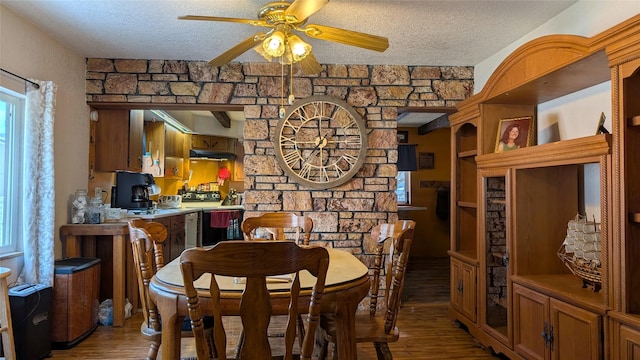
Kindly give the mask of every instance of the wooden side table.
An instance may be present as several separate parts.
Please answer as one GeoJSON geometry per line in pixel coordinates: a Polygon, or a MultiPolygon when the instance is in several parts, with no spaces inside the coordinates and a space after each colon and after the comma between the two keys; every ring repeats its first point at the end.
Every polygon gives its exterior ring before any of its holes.
{"type": "Polygon", "coordinates": [[[128,226],[126,222],[117,222],[115,223],[91,224],[76,224],[62,225],[60,228],[60,238],[63,243],[63,257],[79,257],[83,256],[83,251],[86,253],[95,253],[95,236],[112,236],[113,256],[113,326],[123,326],[125,318],[125,299],[126,265],[126,244],[128,233],[128,226]],[[92,239],[92,241],[86,241],[86,239],[92,239]]]}

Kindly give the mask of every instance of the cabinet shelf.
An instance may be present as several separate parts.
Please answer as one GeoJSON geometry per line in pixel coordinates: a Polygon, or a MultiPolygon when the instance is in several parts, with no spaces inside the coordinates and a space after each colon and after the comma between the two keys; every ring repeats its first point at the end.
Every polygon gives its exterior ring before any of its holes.
{"type": "Polygon", "coordinates": [[[572,274],[544,274],[540,275],[514,275],[510,278],[513,282],[542,293],[599,314],[604,315],[609,309],[606,305],[606,300],[603,292],[594,292],[587,288],[583,288],[581,280],[572,274]]]}
{"type": "Polygon", "coordinates": [[[475,150],[472,150],[462,151],[457,154],[458,158],[467,158],[476,156],[478,153],[478,151],[474,149],[475,150]]]}
{"type": "Polygon", "coordinates": [[[463,201],[458,201],[457,206],[464,208],[477,208],[477,203],[473,202],[463,201]]]}
{"type": "Polygon", "coordinates": [[[561,141],[524,148],[502,153],[496,153],[481,155],[476,158],[478,168],[493,168],[503,166],[512,166],[516,168],[523,168],[532,167],[543,164],[547,165],[560,164],[581,164],[593,162],[598,162],[600,156],[610,154],[611,135],[609,133],[561,141]]]}
{"type": "Polygon", "coordinates": [[[466,250],[452,251],[451,250],[447,252],[449,256],[471,265],[478,266],[479,263],[477,259],[476,260],[476,255],[474,251],[468,250],[466,250]]]}

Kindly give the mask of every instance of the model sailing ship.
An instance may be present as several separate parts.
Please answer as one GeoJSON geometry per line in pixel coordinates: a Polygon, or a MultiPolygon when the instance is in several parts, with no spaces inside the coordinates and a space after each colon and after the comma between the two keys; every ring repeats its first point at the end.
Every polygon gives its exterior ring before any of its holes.
{"type": "Polygon", "coordinates": [[[594,217],[593,222],[588,221],[586,216],[577,214],[576,217],[568,222],[567,234],[563,243],[558,251],[558,255],[563,262],[570,270],[575,275],[582,279],[583,287],[592,287],[594,292],[598,292],[601,288],[601,238],[600,224],[596,222],[594,217]]]}

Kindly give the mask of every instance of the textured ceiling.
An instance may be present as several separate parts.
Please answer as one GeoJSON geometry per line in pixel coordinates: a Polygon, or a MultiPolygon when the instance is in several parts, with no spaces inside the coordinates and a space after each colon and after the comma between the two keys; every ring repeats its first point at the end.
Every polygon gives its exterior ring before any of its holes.
{"type": "MultiPolygon", "coordinates": [[[[304,37],[312,44],[317,60],[323,64],[391,64],[414,65],[452,65],[473,66],[544,23],[576,2],[555,0],[439,1],[332,0],[310,17],[308,22],[389,37],[390,47],[383,53],[304,37]]],[[[210,60],[263,28],[255,27],[247,24],[177,20],[180,15],[204,15],[255,19],[259,8],[269,2],[263,0],[3,0],[0,2],[19,13],[85,57],[187,60],[210,60]]],[[[265,61],[252,51],[248,51],[239,61],[265,61]]]]}
{"type": "MultiPolygon", "coordinates": [[[[434,1],[332,0],[310,17],[308,22],[389,37],[389,48],[383,53],[304,37],[313,47],[313,51],[320,64],[377,64],[474,66],[557,15],[576,2],[559,0],[501,0],[497,1],[477,0],[434,1]]],[[[262,0],[0,0],[0,3],[20,14],[84,57],[179,60],[210,60],[264,28],[238,23],[177,20],[178,15],[203,15],[255,19],[260,8],[270,1],[262,0]]],[[[418,126],[442,114],[423,114],[406,114],[400,121],[401,126],[418,126]]],[[[233,61],[250,62],[266,61],[252,50],[233,61]]]]}

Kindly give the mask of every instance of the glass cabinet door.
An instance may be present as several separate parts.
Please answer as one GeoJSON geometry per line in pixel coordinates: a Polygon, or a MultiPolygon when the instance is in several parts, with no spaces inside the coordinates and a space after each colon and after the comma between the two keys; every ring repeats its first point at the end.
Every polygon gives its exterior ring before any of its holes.
{"type": "Polygon", "coordinates": [[[481,304],[483,311],[482,327],[506,345],[510,345],[511,331],[509,308],[510,297],[509,292],[509,224],[507,220],[509,216],[508,175],[506,170],[486,172],[482,174],[483,190],[482,214],[483,252],[480,259],[482,265],[481,304]]]}

